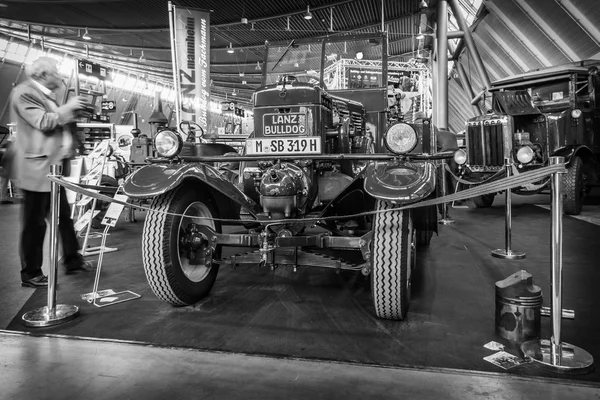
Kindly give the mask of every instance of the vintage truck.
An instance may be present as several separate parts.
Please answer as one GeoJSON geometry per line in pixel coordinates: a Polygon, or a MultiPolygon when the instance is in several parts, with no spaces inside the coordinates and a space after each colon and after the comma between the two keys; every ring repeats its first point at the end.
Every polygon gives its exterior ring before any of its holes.
{"type": "MultiPolygon", "coordinates": [[[[165,128],[154,136],[157,157],[129,177],[124,186],[125,193],[132,198],[151,198],[151,209],[145,218],[142,242],[142,262],[151,288],[160,299],[177,306],[193,304],[210,292],[220,267],[244,265],[279,267],[319,267],[359,271],[371,277],[373,303],[377,317],[397,320],[405,318],[410,300],[412,270],[416,267],[416,243],[427,244],[438,227],[435,206],[405,210],[398,207],[436,196],[437,159],[451,158],[456,148],[438,152],[436,137],[441,133],[425,119],[417,125],[388,120],[387,35],[376,34],[324,38],[315,42],[267,43],[262,84],[253,95],[254,131],[247,140],[243,154],[233,154],[229,146],[208,141],[200,143],[185,142],[180,131],[165,128]],[[323,75],[327,62],[334,62],[331,53],[341,54],[362,49],[365,59],[378,60],[368,67],[368,87],[350,88],[347,80],[334,80],[323,75]],[[225,246],[249,247],[248,253],[225,257],[225,246]],[[355,252],[362,262],[351,261],[335,254],[339,250],[355,252]],[[236,225],[243,233],[223,233],[224,225],[236,225]]],[[[199,135],[203,130],[196,125],[194,132],[199,135]]]]}
{"type": "MultiPolygon", "coordinates": [[[[459,176],[473,183],[477,183],[504,176],[504,159],[508,157],[516,173],[546,166],[550,156],[564,156],[568,171],[564,178],[564,210],[566,214],[575,215],[581,213],[584,195],[599,183],[600,131],[600,78],[597,73],[600,61],[587,60],[548,68],[534,70],[494,82],[489,90],[492,94],[492,107],[488,114],[468,119],[465,132],[466,148],[457,151],[454,160],[458,165],[459,176]]],[[[519,194],[535,194],[548,188],[548,182],[539,182],[514,190],[519,194]]],[[[476,207],[488,207],[492,205],[495,193],[474,198],[476,207]]]]}

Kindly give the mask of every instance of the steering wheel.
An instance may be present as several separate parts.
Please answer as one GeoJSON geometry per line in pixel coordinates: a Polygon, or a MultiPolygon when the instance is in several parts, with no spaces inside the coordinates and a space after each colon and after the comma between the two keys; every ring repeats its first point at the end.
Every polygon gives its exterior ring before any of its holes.
{"type": "Polygon", "coordinates": [[[190,137],[193,141],[196,137],[201,138],[204,136],[204,131],[202,127],[200,125],[193,121],[181,121],[179,125],[179,129],[183,132],[187,132],[187,141],[190,141],[190,137]],[[199,135],[196,134],[197,130],[199,129],[200,133],[199,135]],[[187,126],[187,130],[183,130],[185,126],[187,126]]]}

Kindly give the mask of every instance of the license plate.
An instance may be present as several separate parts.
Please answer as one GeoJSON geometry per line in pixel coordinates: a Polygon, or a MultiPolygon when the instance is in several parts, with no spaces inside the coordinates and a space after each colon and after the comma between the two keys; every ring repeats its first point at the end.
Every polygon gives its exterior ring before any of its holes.
{"type": "Polygon", "coordinates": [[[304,138],[283,138],[273,139],[269,138],[253,139],[247,139],[246,144],[246,154],[251,155],[278,155],[301,154],[321,154],[321,137],[306,137],[304,138]]]}
{"type": "Polygon", "coordinates": [[[297,135],[306,135],[306,113],[277,113],[275,114],[267,114],[263,115],[263,131],[265,136],[278,135],[284,136],[297,135]]]}

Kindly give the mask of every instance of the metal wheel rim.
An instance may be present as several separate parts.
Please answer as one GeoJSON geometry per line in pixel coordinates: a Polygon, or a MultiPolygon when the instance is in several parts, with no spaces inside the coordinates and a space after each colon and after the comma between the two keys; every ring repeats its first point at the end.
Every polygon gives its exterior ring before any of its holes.
{"type": "Polygon", "coordinates": [[[206,278],[211,268],[204,265],[190,264],[188,259],[186,257],[182,257],[182,251],[180,248],[180,240],[179,235],[186,226],[191,223],[208,226],[215,230],[214,221],[205,218],[212,218],[212,213],[204,203],[200,202],[192,202],[185,210],[179,224],[177,242],[177,253],[182,272],[191,282],[199,282],[206,278]]]}

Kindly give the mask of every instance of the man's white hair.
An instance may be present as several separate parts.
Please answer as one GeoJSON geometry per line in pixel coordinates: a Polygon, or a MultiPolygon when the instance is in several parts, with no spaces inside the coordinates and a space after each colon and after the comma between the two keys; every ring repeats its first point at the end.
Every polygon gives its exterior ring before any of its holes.
{"type": "Polygon", "coordinates": [[[55,58],[44,56],[34,60],[27,70],[28,76],[36,80],[42,77],[44,73],[47,73],[57,71],[57,66],[58,62],[55,58]]]}

